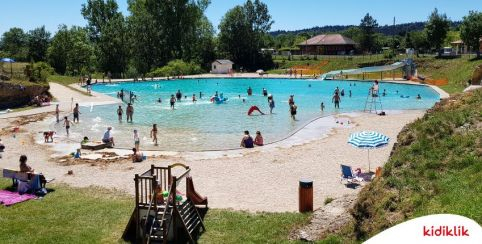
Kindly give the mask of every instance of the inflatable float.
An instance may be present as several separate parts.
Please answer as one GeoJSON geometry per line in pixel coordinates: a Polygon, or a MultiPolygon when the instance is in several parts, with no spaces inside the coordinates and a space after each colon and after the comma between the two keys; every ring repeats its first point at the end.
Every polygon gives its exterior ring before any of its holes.
{"type": "Polygon", "coordinates": [[[210,100],[210,101],[214,103],[219,104],[225,103],[228,99],[223,97],[223,96],[222,92],[219,96],[212,96],[210,100]]]}

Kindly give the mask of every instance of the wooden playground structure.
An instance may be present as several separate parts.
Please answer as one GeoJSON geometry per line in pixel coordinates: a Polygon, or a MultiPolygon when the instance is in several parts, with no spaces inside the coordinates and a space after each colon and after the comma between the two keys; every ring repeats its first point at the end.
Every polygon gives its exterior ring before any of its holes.
{"type": "Polygon", "coordinates": [[[208,199],[200,195],[195,191],[193,181],[189,174],[191,170],[189,167],[183,164],[173,164],[166,167],[159,167],[152,165],[149,170],[140,175],[136,174],[134,179],[135,185],[135,208],[123,235],[123,240],[135,243],[196,243],[198,237],[205,229],[203,221],[203,217],[207,211],[208,199]],[[179,192],[181,186],[185,186],[185,193],[179,192]]]}

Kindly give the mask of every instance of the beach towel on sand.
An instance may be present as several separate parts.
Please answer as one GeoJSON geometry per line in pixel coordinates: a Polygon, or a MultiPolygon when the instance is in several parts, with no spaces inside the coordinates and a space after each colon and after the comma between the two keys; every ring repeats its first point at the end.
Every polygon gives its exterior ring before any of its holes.
{"type": "Polygon", "coordinates": [[[20,194],[16,192],[12,192],[5,190],[0,190],[0,204],[1,204],[5,206],[10,206],[14,204],[26,201],[32,199],[36,198],[36,196],[35,195],[27,194],[20,195],[20,194]]]}

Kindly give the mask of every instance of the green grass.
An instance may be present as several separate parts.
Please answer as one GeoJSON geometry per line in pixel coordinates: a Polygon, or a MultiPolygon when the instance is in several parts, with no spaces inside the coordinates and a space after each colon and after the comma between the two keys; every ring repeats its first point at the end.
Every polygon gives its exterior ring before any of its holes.
{"type": "Polygon", "coordinates": [[[398,223],[417,217],[432,214],[448,213],[461,215],[473,219],[482,225],[482,185],[479,181],[482,177],[482,89],[472,93],[456,95],[449,100],[444,100],[422,118],[407,126],[399,135],[397,139],[398,143],[384,168],[382,177],[372,183],[362,190],[352,212],[356,222],[351,227],[352,232],[343,233],[344,236],[351,236],[355,240],[362,241],[398,223]]]}
{"type": "Polygon", "coordinates": [[[66,76],[62,75],[59,75],[55,74],[57,75],[52,75],[48,77],[48,81],[51,82],[53,82],[67,86],[71,84],[74,84],[79,83],[79,77],[66,76]]]}
{"type": "Polygon", "coordinates": [[[308,221],[309,215],[296,213],[262,213],[254,214],[250,213],[224,210],[218,210],[214,209],[209,211],[204,222],[208,231],[201,236],[200,243],[285,243],[289,242],[287,238],[291,229],[308,221]]]}
{"type": "MultiPolygon", "coordinates": [[[[72,188],[62,185],[50,185],[56,190],[41,200],[33,200],[8,207],[0,206],[0,243],[117,243],[127,222],[133,207],[133,199],[124,195],[97,188],[72,188]]],[[[1,188],[8,186],[12,181],[1,179],[0,184],[1,188]]]]}
{"type": "MultiPolygon", "coordinates": [[[[474,56],[470,56],[472,57],[464,56],[462,58],[450,59],[438,59],[433,56],[424,56],[414,58],[418,68],[419,74],[435,79],[447,79],[450,84],[440,87],[444,90],[451,94],[462,91],[467,86],[467,82],[471,77],[473,72],[478,65],[482,65],[482,59],[477,60],[473,60],[474,56]]],[[[394,63],[396,60],[385,60],[382,55],[374,55],[372,56],[356,56],[352,58],[330,57],[319,56],[315,61],[313,56],[308,60],[300,60],[300,57],[295,57],[294,60],[287,60],[287,58],[277,57],[276,56],[275,61],[278,65],[280,69],[271,70],[268,72],[275,74],[284,74],[286,69],[298,65],[315,65],[327,60],[329,63],[319,70],[320,73],[324,73],[335,70],[358,68],[361,66],[368,66],[394,63]]],[[[399,59],[403,59],[405,57],[400,55],[399,59]]],[[[374,76],[379,79],[378,73],[374,76]]]]}
{"type": "MultiPolygon", "coordinates": [[[[0,243],[118,243],[134,207],[134,197],[100,188],[74,188],[61,184],[53,184],[49,186],[56,190],[50,193],[42,200],[32,200],[9,207],[0,206],[0,243]]],[[[256,243],[278,243],[288,242],[289,230],[308,221],[309,215],[293,213],[264,213],[254,214],[236,211],[211,209],[204,220],[207,230],[201,237],[199,243],[237,243],[241,242],[256,243]]],[[[0,178],[0,190],[10,186],[12,181],[0,178]]]]}

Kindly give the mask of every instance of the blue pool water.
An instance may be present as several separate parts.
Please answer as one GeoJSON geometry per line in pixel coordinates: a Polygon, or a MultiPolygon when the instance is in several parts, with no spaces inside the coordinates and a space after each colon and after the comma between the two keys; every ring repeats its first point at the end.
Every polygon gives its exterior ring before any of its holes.
{"type": "MultiPolygon", "coordinates": [[[[134,123],[118,122],[116,113],[117,105],[107,105],[81,108],[81,125],[73,127],[73,137],[86,135],[96,140],[100,139],[106,126],[112,126],[118,147],[133,147],[132,130],[139,129],[141,138],[141,148],[148,149],[186,151],[233,148],[238,147],[244,130],[248,130],[253,134],[258,130],[262,132],[266,143],[284,138],[316,117],[342,112],[359,111],[364,109],[371,82],[270,79],[186,79],[181,80],[144,82],[140,83],[98,84],[93,86],[94,91],[116,97],[118,91],[122,89],[135,92],[138,99],[134,104],[134,123]],[[264,87],[273,95],[276,106],[272,115],[258,116],[247,116],[247,111],[253,105],[257,105],[264,113],[269,113],[267,98],[261,94],[264,87]],[[331,101],[333,93],[337,87],[346,90],[339,109],[335,109],[331,101]],[[298,108],[297,121],[291,120],[287,100],[292,93],[298,108]],[[158,124],[159,146],[154,146],[148,136],[153,123],[158,124]],[[169,108],[169,96],[175,94],[178,89],[183,93],[183,100],[176,103],[174,111],[169,108]],[[229,99],[226,104],[213,104],[208,100],[217,91],[229,99]],[[247,96],[247,87],[253,88],[253,96],[247,96]],[[325,104],[324,112],[319,111],[321,101],[325,104]],[[198,101],[193,103],[191,97],[195,93],[198,101]],[[203,94],[202,100],[198,97],[200,90],[203,94]],[[161,104],[157,102],[159,97],[163,98],[161,104]],[[348,97],[351,89],[353,97],[348,97]]],[[[432,107],[439,99],[439,94],[432,89],[425,86],[384,83],[380,83],[380,92],[386,91],[387,95],[381,98],[384,110],[426,109],[432,107]],[[418,94],[423,98],[420,100],[415,99],[418,94]],[[409,98],[401,98],[402,95],[409,98]]]]}

